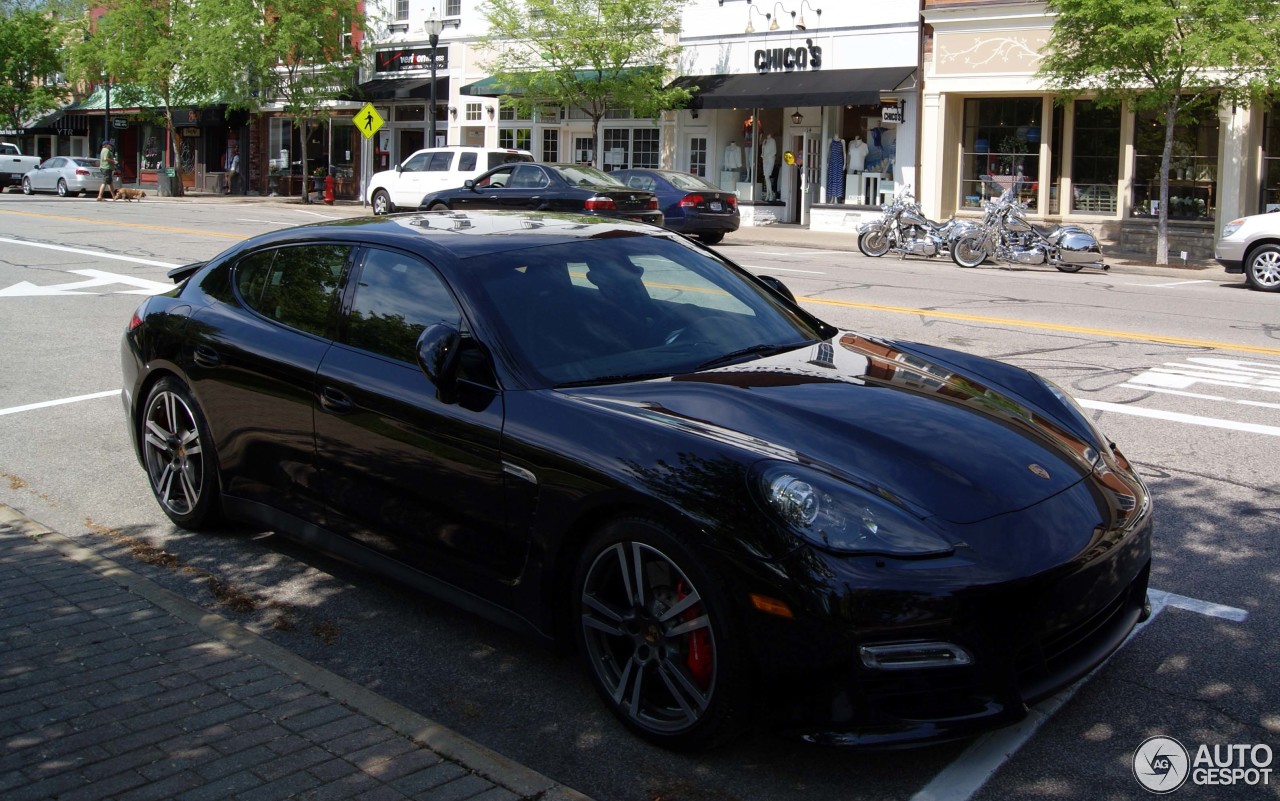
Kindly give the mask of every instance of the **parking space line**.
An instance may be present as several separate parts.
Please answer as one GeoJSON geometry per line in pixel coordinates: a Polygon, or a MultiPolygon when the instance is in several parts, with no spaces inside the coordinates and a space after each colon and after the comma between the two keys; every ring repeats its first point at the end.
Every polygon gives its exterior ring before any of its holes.
{"type": "Polygon", "coordinates": [[[102,252],[49,244],[0,237],[0,243],[40,248],[105,259],[122,261],[165,268],[174,268],[182,265],[181,264],[165,262],[102,252]]]}
{"type": "Polygon", "coordinates": [[[910,801],[966,801],[974,796],[992,777],[1001,766],[1015,755],[1054,714],[1060,709],[1118,653],[1163,611],[1170,606],[1222,619],[1243,623],[1248,617],[1247,611],[1150,588],[1147,595],[1153,609],[1150,618],[1138,624],[1118,649],[1099,666],[1071,686],[1031,708],[1026,719],[1017,724],[980,736],[949,765],[934,776],[932,780],[912,796],[910,801]]]}
{"type": "Polygon", "coordinates": [[[1085,408],[1135,416],[1151,418],[1215,428],[1275,436],[1280,436],[1280,426],[1274,426],[1241,422],[1146,408],[1130,404],[1121,404],[1076,398],[1077,402],[1085,408]]]}
{"type": "Polygon", "coordinates": [[[0,416],[12,414],[44,408],[100,398],[118,396],[123,390],[113,390],[36,403],[4,409],[0,409],[0,416]]]}

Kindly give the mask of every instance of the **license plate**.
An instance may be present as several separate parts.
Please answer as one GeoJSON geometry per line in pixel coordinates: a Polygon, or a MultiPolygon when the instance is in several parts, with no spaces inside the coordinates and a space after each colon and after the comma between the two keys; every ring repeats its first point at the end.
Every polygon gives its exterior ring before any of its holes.
{"type": "Polygon", "coordinates": [[[722,210],[722,205],[720,202],[716,202],[712,201],[709,205],[711,211],[715,211],[717,212],[722,210]]]}

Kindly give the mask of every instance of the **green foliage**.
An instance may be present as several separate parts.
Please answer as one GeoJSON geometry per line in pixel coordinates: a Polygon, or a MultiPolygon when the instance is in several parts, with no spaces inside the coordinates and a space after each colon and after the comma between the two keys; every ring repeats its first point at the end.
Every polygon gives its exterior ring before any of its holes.
{"type": "Polygon", "coordinates": [[[62,69],[61,42],[65,27],[56,16],[43,10],[30,8],[14,3],[0,4],[0,129],[19,129],[33,116],[55,109],[64,95],[63,90],[48,80],[62,69]]]}
{"type": "Polygon", "coordinates": [[[482,43],[487,47],[487,69],[507,91],[502,100],[524,113],[549,106],[578,107],[591,116],[595,130],[609,108],[629,108],[642,117],[656,116],[660,111],[685,106],[692,97],[686,89],[664,89],[666,68],[677,58],[680,10],[687,0],[490,0],[485,14],[491,31],[482,43]]]}

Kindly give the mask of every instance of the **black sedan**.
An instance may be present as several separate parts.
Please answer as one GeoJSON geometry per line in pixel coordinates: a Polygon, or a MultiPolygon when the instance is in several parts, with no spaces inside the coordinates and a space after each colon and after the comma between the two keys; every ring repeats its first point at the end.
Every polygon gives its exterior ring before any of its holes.
{"type": "Polygon", "coordinates": [[[713,245],[721,242],[726,234],[738,230],[741,222],[736,193],[724,191],[699,176],[669,170],[625,169],[610,174],[631,188],[655,192],[664,218],[662,225],[671,230],[696,237],[706,244],[713,245]]]}
{"type": "Polygon", "coordinates": [[[452,212],[351,220],[278,231],[244,241],[210,261],[174,271],[180,286],[139,306],[123,339],[124,403],[133,444],[161,508],[180,526],[198,530],[225,516],[299,538],[497,620],[575,645],[604,702],[635,732],[669,748],[699,748],[758,724],[828,744],[888,745],[954,738],[1020,720],[1031,703],[1079,679],[1115,650],[1145,612],[1153,519],[1147,489],[1123,455],[1057,386],[1020,368],[946,349],[836,330],[795,303],[777,280],[757,277],[699,245],[652,226],[582,215],[452,212]]]}
{"type": "Polygon", "coordinates": [[[629,188],[611,175],[592,167],[575,164],[518,163],[505,165],[466,181],[462,187],[428,193],[422,201],[418,209],[432,211],[459,210],[525,210],[539,212],[572,212],[627,219],[661,225],[664,219],[654,192],[629,188]]]}

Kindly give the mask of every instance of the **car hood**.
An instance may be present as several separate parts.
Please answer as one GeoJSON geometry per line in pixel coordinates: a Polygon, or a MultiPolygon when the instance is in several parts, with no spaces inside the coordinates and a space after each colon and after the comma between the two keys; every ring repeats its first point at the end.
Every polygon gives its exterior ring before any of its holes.
{"type": "MultiPolygon", "coordinates": [[[[972,368],[986,361],[967,356],[968,375],[892,343],[850,333],[803,349],[731,366],[663,379],[569,390],[580,401],[757,453],[761,457],[809,463],[861,486],[905,501],[919,516],[936,516],[961,525],[1032,506],[1076,484],[1091,472],[1096,454],[1094,447],[1031,401],[994,387],[972,368]]],[[[1051,404],[1062,404],[1046,392],[1051,404]]]]}

